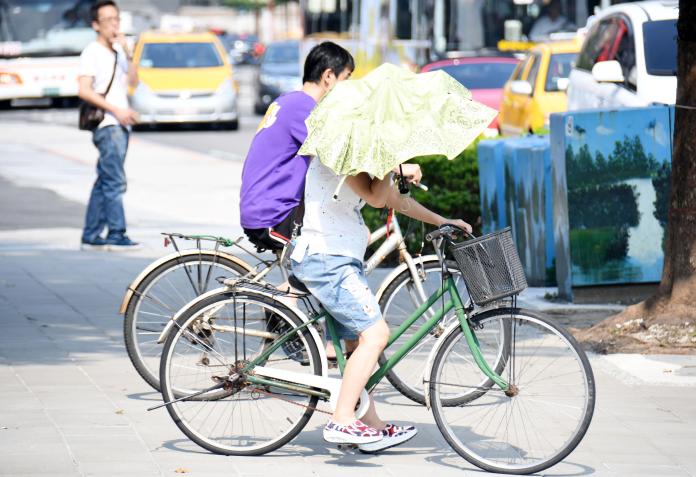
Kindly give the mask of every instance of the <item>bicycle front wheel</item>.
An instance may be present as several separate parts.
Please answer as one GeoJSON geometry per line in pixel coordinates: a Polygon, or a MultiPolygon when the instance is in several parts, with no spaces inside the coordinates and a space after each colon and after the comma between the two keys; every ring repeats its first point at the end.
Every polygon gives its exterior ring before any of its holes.
{"type": "Polygon", "coordinates": [[[176,256],[166,261],[151,272],[139,283],[126,310],[124,318],[124,339],[129,358],[139,374],[150,385],[159,392],[159,367],[162,345],[157,342],[166,325],[179,310],[191,300],[217,286],[216,277],[244,276],[248,270],[224,256],[207,254],[176,256]]]}
{"type": "MultiPolygon", "coordinates": [[[[379,303],[384,318],[391,330],[395,330],[404,323],[417,308],[442,285],[442,266],[439,260],[432,260],[416,266],[420,275],[414,278],[409,269],[404,270],[387,285],[379,303]],[[420,296],[416,287],[416,279],[423,288],[424,296],[420,296]]],[[[392,368],[386,374],[387,379],[401,394],[420,404],[425,404],[424,382],[427,376],[426,363],[432,347],[448,325],[457,319],[455,314],[452,310],[448,315],[405,356],[392,368]]],[[[384,364],[397,348],[408,341],[416,330],[431,316],[437,305],[420,318],[380,355],[379,364],[384,364]]],[[[447,261],[447,267],[454,279],[463,301],[467,301],[468,295],[459,270],[455,262],[447,261]]]]}
{"type": "MultiPolygon", "coordinates": [[[[236,292],[227,291],[202,299],[189,307],[177,320],[175,330],[170,333],[164,345],[160,370],[163,399],[167,402],[188,396],[192,397],[167,405],[168,412],[182,432],[200,446],[215,453],[230,455],[261,455],[279,448],[298,434],[308,421],[317,405],[318,397],[268,384],[252,384],[243,378],[230,383],[248,363],[269,347],[273,340],[301,325],[302,321],[293,311],[275,300],[253,292],[236,292]],[[216,387],[216,383],[225,383],[224,387],[216,387]]],[[[321,375],[320,351],[314,338],[306,328],[296,332],[263,362],[263,366],[296,373],[321,375]]]]}
{"type": "Polygon", "coordinates": [[[448,406],[442,401],[480,381],[482,373],[471,359],[471,352],[461,328],[457,328],[445,339],[434,360],[429,386],[433,413],[438,427],[452,448],[469,462],[487,471],[512,474],[527,474],[541,471],[561,461],[578,445],[588,429],[593,413],[595,401],[595,387],[593,374],[587,357],[574,338],[552,319],[518,308],[501,308],[474,315],[470,321],[478,337],[487,330],[498,330],[500,322],[507,322],[503,339],[505,352],[504,368],[500,374],[511,386],[506,392],[491,383],[478,388],[478,398],[458,406],[448,406]]]}

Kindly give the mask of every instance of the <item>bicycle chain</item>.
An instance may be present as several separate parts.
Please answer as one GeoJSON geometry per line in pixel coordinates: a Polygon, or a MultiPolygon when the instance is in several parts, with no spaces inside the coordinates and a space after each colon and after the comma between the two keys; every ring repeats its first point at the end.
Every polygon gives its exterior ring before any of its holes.
{"type": "Polygon", "coordinates": [[[255,391],[271,396],[297,406],[306,408],[309,410],[315,411],[326,414],[330,416],[333,414],[328,411],[322,410],[315,406],[304,405],[284,398],[278,395],[259,388],[254,387],[252,388],[246,388],[252,390],[252,392],[255,391]]]}

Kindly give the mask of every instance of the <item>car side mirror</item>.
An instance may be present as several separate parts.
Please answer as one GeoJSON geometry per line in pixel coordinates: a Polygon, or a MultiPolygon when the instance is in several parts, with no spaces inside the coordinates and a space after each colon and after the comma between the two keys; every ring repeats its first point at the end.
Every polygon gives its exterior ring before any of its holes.
{"type": "Polygon", "coordinates": [[[569,83],[569,78],[558,78],[556,81],[556,86],[559,92],[560,91],[565,91],[568,89],[569,83]]]}
{"type": "Polygon", "coordinates": [[[529,82],[522,80],[516,80],[511,82],[510,91],[514,94],[530,96],[533,94],[532,86],[529,82]]]}
{"type": "Polygon", "coordinates": [[[619,62],[615,60],[597,62],[592,69],[592,76],[597,82],[604,83],[623,83],[625,80],[621,66],[619,62]]]}

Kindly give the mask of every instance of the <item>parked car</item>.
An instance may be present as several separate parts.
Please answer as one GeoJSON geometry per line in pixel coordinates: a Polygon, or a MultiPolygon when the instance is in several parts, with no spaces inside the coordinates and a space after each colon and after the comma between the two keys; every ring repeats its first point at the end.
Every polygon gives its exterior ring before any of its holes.
{"type": "Polygon", "coordinates": [[[501,133],[505,135],[523,134],[548,128],[550,113],[565,111],[567,106],[566,90],[568,83],[568,76],[581,45],[576,39],[538,44],[532,48],[524,59],[517,67],[504,87],[502,105],[498,119],[501,133]]]}
{"type": "MultiPolygon", "coordinates": [[[[496,110],[500,110],[503,96],[503,87],[512,74],[520,60],[513,57],[495,56],[486,56],[484,57],[471,57],[450,59],[439,61],[425,65],[420,72],[442,70],[450,75],[471,91],[474,99],[496,110]]],[[[495,118],[488,128],[497,129],[499,120],[495,118]]]]}
{"type": "Polygon", "coordinates": [[[228,53],[233,64],[256,64],[260,56],[264,50],[263,44],[261,43],[256,35],[246,34],[228,34],[221,35],[221,39],[228,53]]]}
{"type": "Polygon", "coordinates": [[[232,129],[237,129],[239,117],[238,104],[238,87],[223,47],[215,35],[208,33],[171,33],[149,32],[141,35],[135,47],[134,58],[139,78],[139,85],[131,91],[131,105],[139,114],[141,124],[182,123],[195,123],[210,122],[219,123],[232,129]]]}
{"type": "Polygon", "coordinates": [[[568,92],[568,110],[593,108],[627,106],[645,106],[654,103],[674,104],[676,99],[677,37],[676,24],[679,12],[678,2],[662,0],[619,4],[601,11],[590,25],[575,66],[570,73],[568,92]]]}
{"type": "Polygon", "coordinates": [[[254,109],[257,114],[264,114],[268,107],[279,95],[302,88],[302,67],[300,61],[300,46],[298,41],[290,40],[269,43],[261,59],[257,79],[257,92],[254,109]]]}

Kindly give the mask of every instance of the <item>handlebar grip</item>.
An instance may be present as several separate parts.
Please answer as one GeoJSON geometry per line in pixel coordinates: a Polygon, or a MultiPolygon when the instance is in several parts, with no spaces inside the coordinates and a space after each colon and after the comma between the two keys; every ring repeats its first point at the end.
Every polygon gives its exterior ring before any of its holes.
{"type": "Polygon", "coordinates": [[[444,224],[435,230],[425,235],[426,240],[431,241],[435,240],[443,236],[447,236],[448,238],[452,239],[454,235],[459,233],[473,237],[475,237],[465,230],[453,224],[444,224]]]}

